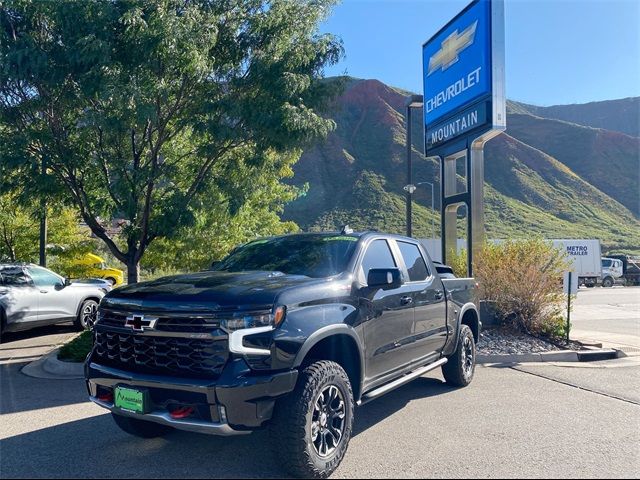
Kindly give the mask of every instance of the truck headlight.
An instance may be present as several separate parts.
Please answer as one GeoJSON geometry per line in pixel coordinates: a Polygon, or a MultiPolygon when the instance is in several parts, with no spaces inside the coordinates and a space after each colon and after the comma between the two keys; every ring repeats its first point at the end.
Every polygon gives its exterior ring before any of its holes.
{"type": "Polygon", "coordinates": [[[276,308],[271,312],[240,312],[235,314],[230,318],[221,320],[221,327],[227,331],[231,332],[243,329],[249,329],[265,327],[277,327],[281,324],[285,317],[286,312],[286,308],[282,306],[276,308]]]}

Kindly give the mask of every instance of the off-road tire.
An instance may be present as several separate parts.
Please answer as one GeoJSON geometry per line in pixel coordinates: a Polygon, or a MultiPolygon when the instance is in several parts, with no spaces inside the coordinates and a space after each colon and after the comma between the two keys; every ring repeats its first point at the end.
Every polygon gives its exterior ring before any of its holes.
{"type": "Polygon", "coordinates": [[[309,364],[300,372],[295,390],[291,393],[278,401],[271,426],[272,444],[275,454],[283,468],[295,477],[308,478],[327,478],[338,466],[345,455],[352,432],[354,413],[354,397],[349,379],[343,368],[335,362],[323,360],[309,364]],[[320,456],[313,440],[312,427],[315,406],[321,394],[334,385],[341,394],[344,406],[344,418],[343,431],[334,451],[325,457],[320,456]]]}
{"type": "Polygon", "coordinates": [[[173,428],[148,421],[141,420],[112,413],[112,416],[115,422],[120,429],[129,434],[137,437],[146,438],[152,438],[161,437],[173,431],[173,428]]]}
{"type": "Polygon", "coordinates": [[[74,322],[75,327],[79,330],[90,330],[95,322],[97,313],[98,303],[94,300],[88,299],[83,302],[80,309],[76,319],[74,322]],[[94,316],[93,323],[89,323],[85,318],[85,315],[87,315],[86,309],[91,308],[94,316]]]}
{"type": "Polygon", "coordinates": [[[442,366],[442,372],[447,384],[456,387],[465,387],[469,385],[473,379],[475,368],[475,343],[472,331],[467,325],[461,325],[456,350],[448,359],[448,362],[442,366]],[[469,354],[471,354],[471,363],[469,366],[468,359],[469,354]]]}

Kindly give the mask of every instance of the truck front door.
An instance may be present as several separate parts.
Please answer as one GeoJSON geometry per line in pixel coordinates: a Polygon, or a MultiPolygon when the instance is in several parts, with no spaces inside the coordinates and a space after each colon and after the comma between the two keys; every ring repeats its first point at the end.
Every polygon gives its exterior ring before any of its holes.
{"type": "Polygon", "coordinates": [[[400,268],[393,255],[387,240],[382,238],[373,240],[368,246],[357,270],[358,280],[361,285],[359,301],[364,323],[363,327],[365,344],[366,366],[366,382],[372,384],[385,375],[401,368],[411,361],[411,353],[409,344],[413,328],[413,299],[409,288],[404,285],[393,289],[369,288],[366,283],[369,270],[373,268],[400,268]]]}

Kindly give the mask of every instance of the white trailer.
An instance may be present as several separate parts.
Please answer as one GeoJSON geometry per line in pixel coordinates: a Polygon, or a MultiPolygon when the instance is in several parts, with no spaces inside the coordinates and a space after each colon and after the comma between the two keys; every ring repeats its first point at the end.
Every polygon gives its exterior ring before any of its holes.
{"type": "Polygon", "coordinates": [[[578,276],[579,280],[579,284],[591,287],[597,285],[602,273],[600,240],[594,239],[552,239],[554,247],[563,249],[566,253],[568,258],[572,263],[572,269],[578,276]]]}

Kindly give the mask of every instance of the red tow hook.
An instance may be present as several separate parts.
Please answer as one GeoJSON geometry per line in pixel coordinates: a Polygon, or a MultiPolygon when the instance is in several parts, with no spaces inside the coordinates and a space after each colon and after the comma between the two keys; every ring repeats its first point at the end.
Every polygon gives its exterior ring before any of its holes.
{"type": "Polygon", "coordinates": [[[195,411],[195,407],[181,407],[177,409],[170,412],[170,416],[175,419],[183,419],[188,417],[195,411]]]}

